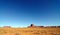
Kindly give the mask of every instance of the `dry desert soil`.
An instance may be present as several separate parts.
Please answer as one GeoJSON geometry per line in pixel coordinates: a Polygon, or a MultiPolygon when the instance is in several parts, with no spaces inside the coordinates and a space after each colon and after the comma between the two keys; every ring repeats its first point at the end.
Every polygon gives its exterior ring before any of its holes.
{"type": "Polygon", "coordinates": [[[60,28],[0,28],[0,35],[60,35],[60,28]]]}

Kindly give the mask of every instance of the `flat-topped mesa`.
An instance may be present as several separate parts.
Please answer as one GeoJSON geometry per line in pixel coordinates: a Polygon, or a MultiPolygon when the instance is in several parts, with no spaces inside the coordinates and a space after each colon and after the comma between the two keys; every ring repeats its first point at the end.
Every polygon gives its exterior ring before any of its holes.
{"type": "Polygon", "coordinates": [[[28,28],[60,28],[60,26],[45,26],[47,27],[41,26],[35,26],[34,24],[30,24],[32,25],[28,26],[28,28]]]}
{"type": "Polygon", "coordinates": [[[41,28],[45,26],[35,26],[34,24],[30,24],[32,25],[28,26],[28,28],[41,28]]]}
{"type": "Polygon", "coordinates": [[[11,28],[11,26],[3,26],[3,28],[11,28]]]}
{"type": "Polygon", "coordinates": [[[60,26],[56,26],[59,28],[60,28],[60,26]]]}
{"type": "MultiPolygon", "coordinates": [[[[60,26],[36,26],[33,24],[32,24],[26,28],[60,28],[60,26]]],[[[12,28],[14,27],[8,26],[3,26],[3,28],[12,28]]]]}
{"type": "Polygon", "coordinates": [[[58,26],[46,26],[46,28],[56,28],[58,26]]]}

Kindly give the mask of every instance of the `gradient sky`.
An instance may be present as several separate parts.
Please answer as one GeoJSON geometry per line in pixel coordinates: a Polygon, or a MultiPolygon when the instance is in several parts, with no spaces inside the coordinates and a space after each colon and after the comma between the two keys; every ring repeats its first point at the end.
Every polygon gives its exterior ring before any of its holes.
{"type": "Polygon", "coordinates": [[[28,26],[33,23],[34,24],[40,26],[40,25],[45,26],[49,26],[47,25],[52,26],[60,26],[60,0],[0,0],[0,26],[8,26],[19,27],[23,27],[28,26]]]}

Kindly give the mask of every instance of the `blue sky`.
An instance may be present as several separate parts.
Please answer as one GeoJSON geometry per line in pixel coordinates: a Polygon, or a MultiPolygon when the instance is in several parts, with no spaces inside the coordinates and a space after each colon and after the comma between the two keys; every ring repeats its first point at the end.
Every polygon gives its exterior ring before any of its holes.
{"type": "Polygon", "coordinates": [[[60,0],[0,0],[0,26],[8,26],[19,27],[23,27],[28,26],[33,23],[33,24],[41,26],[41,25],[44,26],[60,26],[60,0]]]}

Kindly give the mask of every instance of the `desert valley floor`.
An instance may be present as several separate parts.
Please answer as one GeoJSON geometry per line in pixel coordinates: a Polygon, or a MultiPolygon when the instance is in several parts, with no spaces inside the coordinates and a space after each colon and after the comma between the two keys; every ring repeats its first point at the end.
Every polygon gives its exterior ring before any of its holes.
{"type": "Polygon", "coordinates": [[[60,28],[0,28],[0,35],[60,35],[60,28]]]}

